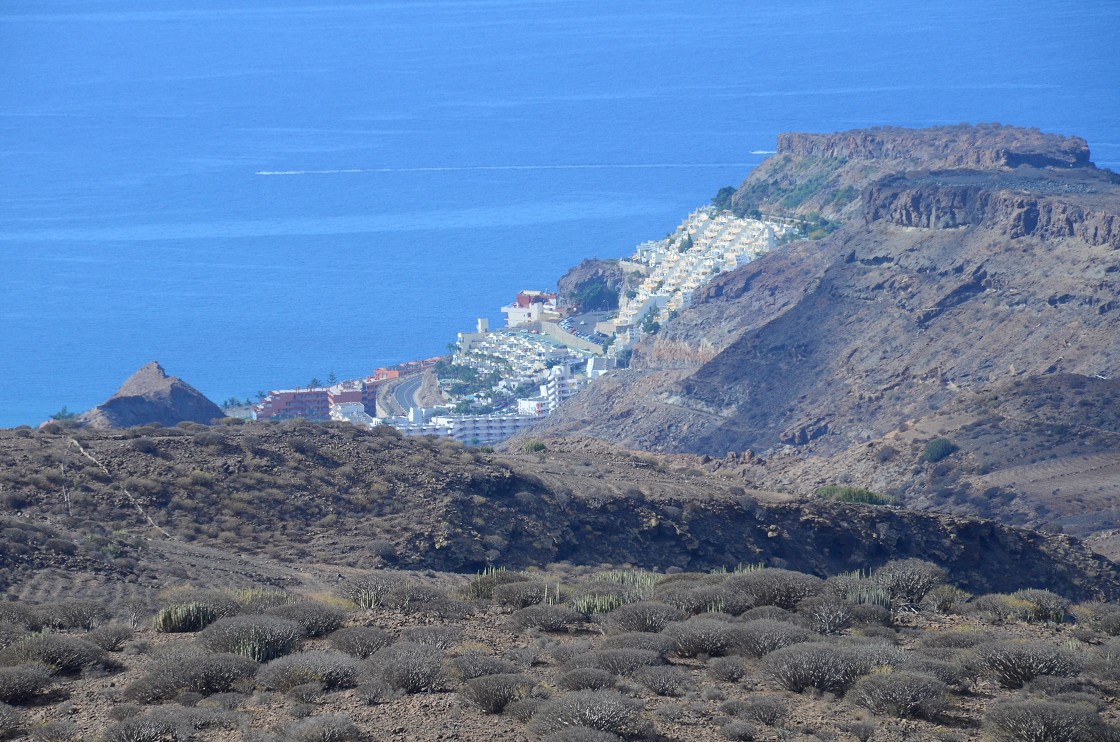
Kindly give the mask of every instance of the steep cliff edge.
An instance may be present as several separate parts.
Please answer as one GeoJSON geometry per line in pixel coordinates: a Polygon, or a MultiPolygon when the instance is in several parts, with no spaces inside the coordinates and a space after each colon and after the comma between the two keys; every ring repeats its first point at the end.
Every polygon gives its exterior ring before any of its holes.
{"type": "Polygon", "coordinates": [[[829,134],[785,133],[778,136],[776,155],[764,162],[740,187],[731,200],[740,213],[755,209],[765,212],[801,214],[816,212],[830,219],[846,219],[859,213],[859,196],[863,189],[886,175],[913,170],[1000,170],[1027,166],[1058,169],[1091,168],[1089,147],[1083,139],[1043,133],[1035,129],[990,125],[934,127],[918,130],[895,127],[880,127],[829,134]]]}
{"type": "MultiPolygon", "coordinates": [[[[692,306],[634,351],[634,367],[590,388],[534,431],[533,435],[590,435],[638,449],[722,457],[751,449],[768,462],[749,473],[757,485],[810,493],[820,484],[845,480],[855,463],[891,473],[867,483],[908,496],[918,505],[945,508],[949,491],[910,459],[902,466],[878,467],[871,460],[884,440],[909,422],[942,419],[926,431],[925,440],[965,423],[945,418],[950,409],[963,413],[995,388],[1012,397],[1056,373],[1084,379],[1111,378],[1120,368],[1120,178],[1090,165],[1082,140],[981,127],[966,135],[954,128],[953,142],[970,146],[965,154],[948,150],[943,130],[897,134],[885,143],[880,135],[791,138],[799,152],[892,159],[845,160],[850,171],[862,162],[879,176],[861,189],[844,228],[819,241],[793,243],[718,279],[696,294],[692,306]],[[905,170],[882,174],[882,164],[902,162],[905,170]],[[952,170],[913,169],[934,160],[952,170]],[[1004,145],[1009,141],[1048,145],[1016,149],[1004,145]],[[962,170],[961,164],[992,165],[991,170],[962,170]],[[914,152],[899,148],[901,140],[913,144],[914,152]]],[[[1067,405],[1064,418],[1049,423],[1078,430],[1077,405],[1067,405]]],[[[958,506],[999,515],[1001,510],[962,496],[958,506]]],[[[768,187],[764,165],[743,186],[757,191],[768,187]]],[[[1008,440],[1022,433],[1012,424],[994,434],[1008,440]]],[[[1035,512],[1018,521],[1044,526],[1048,521],[1035,512]]],[[[976,482],[977,494],[997,484],[976,482]]],[[[1111,515],[1100,527],[1120,526],[1111,515]]],[[[813,198],[828,200],[827,189],[813,198]]]]}

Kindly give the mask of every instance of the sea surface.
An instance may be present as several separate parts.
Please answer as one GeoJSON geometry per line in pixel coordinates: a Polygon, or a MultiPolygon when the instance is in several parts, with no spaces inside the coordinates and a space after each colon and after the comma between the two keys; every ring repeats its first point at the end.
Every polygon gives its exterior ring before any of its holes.
{"type": "Polygon", "coordinates": [[[64,405],[76,411],[98,404],[140,365],[155,359],[217,401],[320,379],[364,375],[381,365],[439,354],[480,315],[494,318],[520,288],[545,289],[581,258],[626,256],[641,241],[661,237],[723,186],[740,182],[788,130],[828,131],[884,124],[913,126],[998,121],[1086,137],[1098,163],[1120,169],[1120,3],[1058,0],[802,1],[455,0],[313,3],[303,0],[1,0],[0,25],[0,427],[37,423],[64,405]]]}

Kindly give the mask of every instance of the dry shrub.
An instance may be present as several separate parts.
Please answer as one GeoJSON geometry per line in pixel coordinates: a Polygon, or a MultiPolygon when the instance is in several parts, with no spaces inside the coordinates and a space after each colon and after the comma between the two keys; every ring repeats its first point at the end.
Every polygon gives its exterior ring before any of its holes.
{"type": "Polygon", "coordinates": [[[605,620],[605,626],[608,632],[615,633],[638,632],[659,633],[671,623],[685,620],[687,616],[680,608],[664,603],[652,601],[642,601],[622,606],[610,612],[605,620]]]}
{"type": "Polygon", "coordinates": [[[407,693],[416,693],[435,690],[445,681],[442,665],[443,651],[435,647],[409,642],[399,642],[376,652],[370,661],[376,675],[382,679],[393,689],[407,693]]]}
{"type": "Polygon", "coordinates": [[[88,631],[93,629],[109,619],[109,612],[104,604],[96,601],[76,599],[41,605],[36,608],[42,624],[56,630],[77,630],[88,631]]]}
{"type": "Polygon", "coordinates": [[[698,616],[668,626],[663,633],[676,641],[676,653],[682,657],[695,657],[699,655],[716,656],[728,654],[738,650],[739,638],[735,627],[723,621],[698,616]]]}
{"type": "Polygon", "coordinates": [[[30,634],[28,630],[22,626],[11,623],[0,623],[0,649],[7,647],[30,634]]]}
{"type": "Polygon", "coordinates": [[[744,623],[735,627],[740,649],[746,654],[755,657],[761,657],[781,648],[810,640],[810,632],[798,626],[781,621],[764,619],[744,623]]]}
{"type": "Polygon", "coordinates": [[[431,646],[444,650],[450,649],[460,641],[462,634],[462,628],[447,626],[423,626],[407,628],[402,633],[402,638],[408,641],[431,646]]]}
{"type": "Polygon", "coordinates": [[[966,629],[954,629],[947,631],[925,631],[920,638],[920,645],[925,648],[938,648],[967,649],[992,641],[992,636],[989,632],[966,629]]]}
{"type": "Polygon", "coordinates": [[[836,634],[849,625],[853,616],[853,607],[850,603],[833,596],[814,596],[800,601],[797,606],[797,612],[807,623],[812,630],[824,634],[836,634]]]}
{"type": "Polygon", "coordinates": [[[19,711],[6,703],[0,702],[0,739],[5,739],[18,734],[22,725],[22,717],[19,711]]]}
{"type": "Polygon", "coordinates": [[[41,663],[52,668],[55,673],[66,674],[78,673],[84,669],[96,667],[104,669],[110,669],[116,666],[101,648],[91,642],[73,636],[61,634],[33,634],[23,638],[0,652],[0,664],[41,663]]]}
{"type": "Polygon", "coordinates": [[[649,650],[627,649],[604,649],[590,652],[573,658],[567,663],[568,669],[574,669],[588,667],[602,669],[616,675],[628,675],[633,673],[639,668],[664,664],[665,660],[660,654],[649,650]]]}
{"type": "Polygon", "coordinates": [[[556,682],[557,687],[567,691],[586,690],[600,690],[614,688],[618,677],[609,671],[598,668],[587,667],[572,670],[559,677],[556,682]]]}
{"type": "Polygon", "coordinates": [[[303,637],[303,629],[298,623],[273,616],[247,615],[220,619],[203,630],[200,634],[201,642],[213,651],[235,653],[262,663],[287,654],[298,648],[303,637]]]}
{"type": "Polygon", "coordinates": [[[324,690],[330,691],[353,686],[360,670],[358,662],[348,655],[334,650],[314,650],[289,655],[272,661],[258,671],[257,676],[261,683],[274,690],[287,691],[297,686],[309,683],[319,683],[324,690]]]}
{"type": "Polygon", "coordinates": [[[975,656],[981,665],[1005,688],[1020,688],[1025,683],[1041,675],[1072,677],[1081,671],[1082,660],[1072,651],[1040,642],[998,642],[976,648],[975,656]]]}
{"type": "Polygon", "coordinates": [[[721,711],[730,716],[756,721],[767,726],[776,726],[783,722],[789,714],[789,709],[786,701],[779,696],[764,694],[754,694],[746,699],[740,700],[728,701],[721,706],[721,711]]]}
{"type": "Polygon", "coordinates": [[[902,718],[913,718],[936,719],[947,707],[945,683],[928,675],[905,671],[871,673],[859,679],[850,690],[847,697],[854,703],[876,713],[902,718]]]}
{"type": "Polygon", "coordinates": [[[646,727],[641,718],[642,703],[627,698],[614,691],[575,691],[547,700],[538,707],[529,725],[530,731],[541,736],[575,727],[584,727],[598,731],[623,736],[642,736],[646,727]]]}
{"type": "Polygon", "coordinates": [[[291,603],[268,608],[264,614],[296,622],[302,627],[306,637],[313,638],[326,635],[340,628],[344,623],[346,616],[345,612],[336,607],[322,603],[312,601],[291,603]]]}
{"type": "Polygon", "coordinates": [[[737,682],[743,678],[746,674],[746,666],[742,658],[737,656],[727,656],[712,659],[707,666],[708,674],[715,680],[723,682],[737,682]]]}
{"type": "Polygon", "coordinates": [[[513,613],[510,621],[514,628],[521,630],[533,628],[548,632],[565,631],[583,622],[583,616],[579,612],[561,606],[549,605],[540,605],[523,608],[513,613]]]}
{"type": "Polygon", "coordinates": [[[998,703],[985,714],[984,723],[997,739],[1019,742],[1101,742],[1114,737],[1106,731],[1095,710],[1091,706],[1039,700],[1023,700],[998,703]]]}
{"type": "Polygon", "coordinates": [[[155,669],[124,690],[124,698],[142,703],[150,703],[169,700],[184,692],[198,693],[204,695],[227,692],[241,679],[252,677],[257,670],[257,663],[247,658],[232,654],[204,654],[198,655],[184,654],[177,656],[173,655],[160,658],[155,669]]]}
{"type": "Polygon", "coordinates": [[[407,579],[403,574],[392,572],[374,571],[350,579],[341,586],[339,591],[341,596],[357,604],[360,608],[369,609],[384,607],[387,596],[394,589],[405,583],[407,579]]]}
{"type": "Polygon", "coordinates": [[[26,664],[13,667],[0,667],[0,703],[11,704],[19,704],[29,700],[51,685],[52,681],[50,669],[44,666],[31,664],[26,664]]]}
{"type": "Polygon", "coordinates": [[[340,629],[331,633],[328,640],[333,648],[360,659],[365,659],[373,655],[376,651],[393,643],[393,637],[383,630],[376,627],[351,627],[340,629]]]}
{"type": "Polygon", "coordinates": [[[167,739],[175,740],[197,738],[199,730],[217,727],[230,728],[236,725],[236,716],[228,713],[210,709],[185,708],[176,706],[165,706],[153,709],[142,715],[131,717],[106,728],[100,738],[101,742],[160,742],[167,739]]]}
{"type": "Polygon", "coordinates": [[[757,731],[755,727],[748,722],[742,721],[733,721],[720,726],[720,732],[726,739],[744,742],[750,742],[756,739],[757,731]]]}
{"type": "Polygon", "coordinates": [[[511,703],[527,696],[529,692],[536,684],[536,680],[528,675],[515,674],[499,674],[480,676],[467,681],[459,690],[459,694],[466,700],[488,713],[500,713],[511,703]]]}
{"type": "Polygon", "coordinates": [[[800,601],[822,592],[824,588],[824,581],[814,576],[784,569],[762,569],[757,571],[730,577],[727,581],[728,588],[749,596],[755,606],[771,605],[792,611],[800,601]]]}
{"type": "Polygon", "coordinates": [[[857,678],[875,667],[887,664],[880,649],[873,646],[843,646],[819,643],[806,643],[789,646],[770,653],[763,659],[763,666],[767,674],[780,685],[788,690],[799,693],[809,688],[840,694],[844,693],[857,678]]]}
{"type": "Polygon", "coordinates": [[[666,635],[640,632],[630,632],[606,637],[599,643],[599,649],[638,649],[657,652],[665,658],[675,650],[676,642],[673,638],[666,635]]]}
{"type": "Polygon", "coordinates": [[[895,605],[907,607],[918,607],[929,592],[946,581],[946,575],[943,569],[930,562],[917,559],[891,560],[873,573],[874,582],[886,589],[895,605]]]}
{"type": "Polygon", "coordinates": [[[456,675],[463,680],[467,680],[488,675],[509,674],[517,674],[518,668],[512,662],[476,651],[470,651],[452,659],[451,663],[456,675]]]}
{"type": "Polygon", "coordinates": [[[541,742],[619,742],[622,738],[617,735],[581,726],[562,729],[551,733],[541,738],[541,742]]]}
{"type": "Polygon", "coordinates": [[[669,665],[638,668],[634,673],[635,680],[652,692],[659,696],[678,696],[682,694],[687,684],[688,678],[687,674],[679,668],[669,665]]]}
{"type": "Polygon", "coordinates": [[[282,737],[283,742],[357,742],[363,739],[362,731],[346,716],[342,715],[329,715],[297,720],[288,726],[284,731],[282,737]]]}
{"type": "Polygon", "coordinates": [[[548,588],[544,583],[532,581],[520,581],[507,584],[495,585],[492,591],[492,599],[500,605],[519,609],[543,603],[548,595],[548,588]]]}
{"type": "Polygon", "coordinates": [[[130,626],[118,623],[108,623],[92,630],[85,636],[88,640],[106,651],[115,652],[120,650],[126,642],[132,639],[134,631],[130,626]]]}

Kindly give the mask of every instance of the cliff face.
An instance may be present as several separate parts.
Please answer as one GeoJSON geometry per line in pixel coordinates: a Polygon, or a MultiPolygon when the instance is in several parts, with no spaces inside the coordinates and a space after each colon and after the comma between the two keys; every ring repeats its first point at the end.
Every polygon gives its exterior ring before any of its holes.
{"type": "Polygon", "coordinates": [[[858,217],[861,191],[887,175],[916,170],[955,170],[1001,171],[1026,166],[1055,169],[1083,169],[1091,167],[1089,148],[1084,139],[1042,133],[1037,130],[995,125],[966,126],[962,125],[915,130],[893,127],[883,127],[829,134],[788,133],[779,135],[775,156],[768,159],[741,186],[731,200],[738,210],[803,214],[817,212],[830,219],[858,217]]]}
{"type": "Polygon", "coordinates": [[[869,187],[863,197],[863,213],[866,224],[882,221],[900,226],[930,229],[945,229],[983,225],[1012,239],[1034,235],[1042,240],[1078,239],[1092,246],[1120,247],[1120,217],[1116,212],[1117,175],[1094,169],[1057,173],[1025,167],[1013,172],[980,173],[968,171],[949,171],[901,175],[886,177],[869,187]]]}
{"type": "Polygon", "coordinates": [[[80,425],[99,429],[124,428],[153,422],[168,426],[188,421],[206,424],[223,416],[221,409],[197,390],[177,377],[169,377],[158,363],[151,362],[140,369],[128,379],[108,401],[78,416],[77,421],[80,425]]]}
{"type": "MultiPolygon", "coordinates": [[[[942,419],[924,429],[925,440],[976,421],[977,398],[998,387],[1013,397],[1037,381],[1059,373],[1082,379],[1109,378],[1120,372],[1120,181],[1115,174],[1089,166],[1081,140],[985,129],[964,133],[910,132],[884,140],[880,133],[788,137],[786,147],[810,157],[889,158],[845,161],[843,168],[879,171],[884,163],[905,160],[906,170],[883,174],[859,191],[846,226],[820,241],[793,243],[715,281],[695,296],[692,305],[634,352],[634,368],[594,385],[533,431],[533,435],[591,435],[639,449],[721,457],[750,449],[768,461],[749,473],[758,486],[805,492],[849,476],[848,466],[865,467],[869,483],[912,495],[925,505],[1000,514],[976,499],[977,493],[1000,484],[977,471],[972,493],[946,505],[948,489],[927,471],[913,468],[921,449],[898,465],[879,465],[872,459],[899,430],[917,421],[942,419]],[[910,169],[934,160],[954,170],[910,169]],[[998,166],[991,170],[961,170],[967,163],[998,166]],[[1048,161],[1061,167],[1009,164],[1048,161]],[[1006,145],[1010,140],[1033,145],[1020,150],[1006,145]]],[[[1066,416],[1047,423],[1077,431],[1084,418],[1071,403],[1066,416]]],[[[758,193],[774,185],[760,167],[743,187],[758,193]]],[[[992,438],[1008,442],[1024,432],[1011,423],[993,428],[992,438]]],[[[1107,436],[1094,445],[1093,456],[1120,446],[1107,436]]],[[[1114,511],[1099,527],[1120,526],[1120,492],[1114,511]]],[[[1039,510],[1018,521],[1045,525],[1039,510]]],[[[1001,443],[984,450],[1008,452],[1014,448],[1001,443]]],[[[1000,464],[994,454],[984,468],[1000,464]]]]}
{"type": "Polygon", "coordinates": [[[898,161],[922,163],[926,168],[987,170],[1022,166],[1069,168],[1085,167],[1090,164],[1090,151],[1085,139],[1041,133],[1036,129],[1026,129],[993,124],[976,126],[945,126],[916,130],[897,127],[880,127],[829,134],[785,133],[778,135],[776,153],[808,157],[898,161]]]}

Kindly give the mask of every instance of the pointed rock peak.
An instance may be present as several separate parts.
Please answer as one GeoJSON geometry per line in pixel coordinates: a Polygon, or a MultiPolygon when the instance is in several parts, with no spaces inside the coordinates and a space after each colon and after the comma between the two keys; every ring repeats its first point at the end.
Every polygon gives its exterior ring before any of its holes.
{"type": "Polygon", "coordinates": [[[169,381],[175,381],[174,377],[168,377],[165,371],[158,362],[153,361],[144,365],[123,383],[114,396],[118,397],[125,396],[137,396],[166,387],[169,381]]]}

